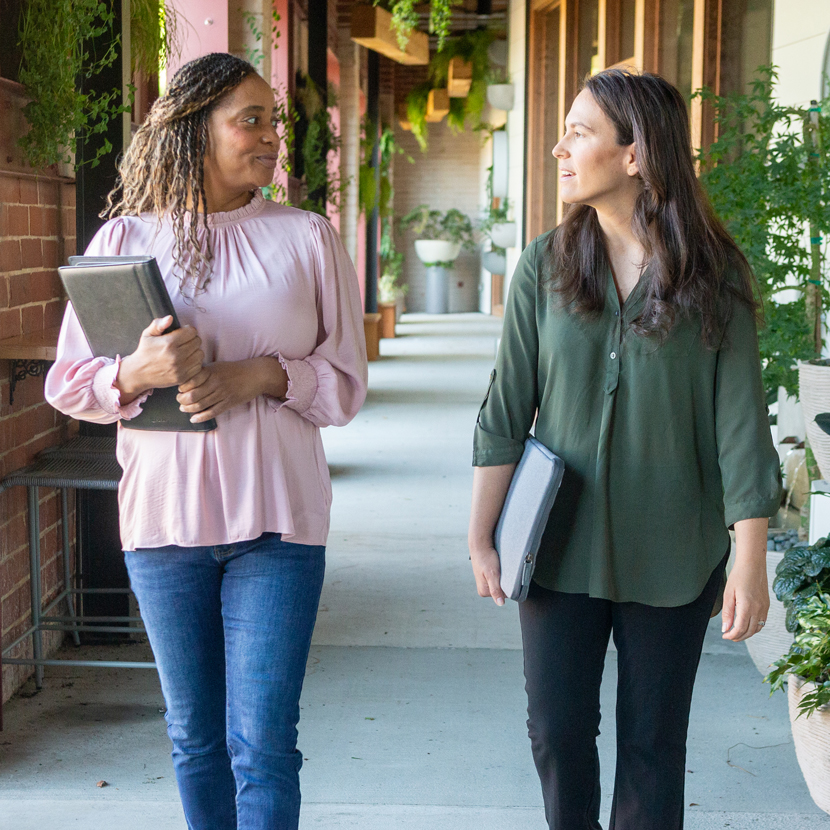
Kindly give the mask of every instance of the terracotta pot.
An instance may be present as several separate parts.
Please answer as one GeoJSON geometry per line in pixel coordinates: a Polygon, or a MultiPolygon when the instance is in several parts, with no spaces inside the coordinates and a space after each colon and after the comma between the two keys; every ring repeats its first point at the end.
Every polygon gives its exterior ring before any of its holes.
{"type": "Polygon", "coordinates": [[[830,367],[803,362],[798,364],[799,372],[799,399],[802,406],[807,436],[823,479],[830,481],[830,436],[823,432],[815,422],[815,415],[830,411],[830,367]]]}
{"type": "Polygon", "coordinates": [[[790,676],[788,686],[788,695],[790,719],[797,758],[812,798],[819,808],[830,814],[830,707],[823,707],[810,715],[798,717],[798,705],[803,697],[811,690],[813,684],[807,683],[794,676],[790,676]]]}
{"type": "Polygon", "coordinates": [[[777,599],[772,589],[772,584],[775,577],[775,569],[784,556],[784,552],[774,551],[767,551],[766,569],[770,598],[770,606],[765,625],[761,631],[745,641],[750,656],[761,674],[765,676],[769,671],[770,665],[788,652],[795,635],[787,631],[785,625],[786,612],[783,603],[777,599]]]}
{"type": "Polygon", "coordinates": [[[380,302],[378,305],[378,310],[381,316],[381,338],[395,338],[396,311],[396,302],[380,302]]]}

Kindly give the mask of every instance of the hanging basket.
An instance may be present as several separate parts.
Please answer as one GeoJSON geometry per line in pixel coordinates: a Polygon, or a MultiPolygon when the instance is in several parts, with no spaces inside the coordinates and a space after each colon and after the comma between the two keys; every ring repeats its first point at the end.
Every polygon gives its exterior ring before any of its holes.
{"type": "Polygon", "coordinates": [[[816,415],[830,411],[830,366],[822,365],[811,362],[802,362],[798,364],[799,374],[799,399],[802,405],[807,436],[823,479],[830,482],[830,437],[815,422],[816,415]]]}
{"type": "Polygon", "coordinates": [[[515,92],[513,84],[500,84],[492,85],[487,86],[487,100],[491,106],[497,109],[507,111],[512,110],[515,102],[515,92]]]}
{"type": "Polygon", "coordinates": [[[450,98],[464,98],[468,96],[472,81],[472,63],[465,60],[459,56],[454,56],[450,61],[448,67],[448,93],[450,98]]]}
{"type": "Polygon", "coordinates": [[[788,681],[788,696],[791,727],[798,761],[811,796],[818,807],[826,813],[830,813],[830,707],[823,707],[806,716],[797,717],[799,704],[802,699],[811,689],[813,684],[804,682],[801,678],[791,675],[788,681]]]}
{"type": "Polygon", "coordinates": [[[426,116],[425,121],[432,123],[439,122],[450,112],[450,97],[447,89],[433,89],[429,91],[427,103],[426,116]]]}

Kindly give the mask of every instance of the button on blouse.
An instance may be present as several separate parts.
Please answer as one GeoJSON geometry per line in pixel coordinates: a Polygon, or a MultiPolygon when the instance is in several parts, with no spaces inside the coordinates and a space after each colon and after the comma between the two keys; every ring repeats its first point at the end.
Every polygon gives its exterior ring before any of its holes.
{"type": "Polygon", "coordinates": [[[736,300],[719,349],[706,348],[701,339],[699,317],[679,318],[664,343],[636,335],[631,326],[643,307],[642,280],[621,308],[610,271],[605,309],[595,316],[578,315],[563,308],[546,283],[545,250],[549,233],[535,239],[522,254],[511,284],[496,367],[475,429],[473,465],[486,466],[517,463],[535,419],[535,436],[565,461],[565,475],[543,538],[534,579],[545,588],[618,601],[634,601],[657,606],[678,606],[695,600],[730,545],[727,528],[739,520],[775,515],[781,496],[779,460],[771,438],[762,382],[755,320],[750,310],[736,300]]]}

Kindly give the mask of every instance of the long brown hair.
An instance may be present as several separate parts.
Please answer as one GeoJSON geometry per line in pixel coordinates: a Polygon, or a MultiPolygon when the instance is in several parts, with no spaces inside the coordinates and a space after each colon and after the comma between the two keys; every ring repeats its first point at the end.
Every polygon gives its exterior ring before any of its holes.
{"type": "Polygon", "coordinates": [[[199,231],[207,227],[207,204],[204,185],[204,161],[208,138],[208,117],[219,101],[257,70],[249,63],[228,53],[212,53],[187,62],[175,73],[165,94],[155,101],[147,117],[137,131],[119,165],[119,181],[108,197],[107,207],[101,214],[103,218],[152,212],[160,219],[168,215],[172,223],[175,240],[173,254],[182,292],[189,288],[194,294],[203,291],[209,279],[212,256],[209,235],[199,231]],[[188,211],[188,199],[195,208],[188,211]]]}
{"type": "MultiPolygon", "coordinates": [[[[618,145],[636,144],[638,167],[643,185],[634,207],[633,230],[645,253],[645,305],[632,327],[637,334],[665,339],[679,316],[700,315],[702,341],[710,348],[718,347],[735,298],[757,312],[753,275],[746,259],[714,213],[696,175],[686,105],[678,90],[658,75],[609,68],[585,80],[584,86],[614,125],[618,145]]],[[[572,204],[547,247],[550,270],[549,285],[567,307],[580,314],[601,312],[606,302],[608,259],[596,211],[588,205],[572,204]]]]}

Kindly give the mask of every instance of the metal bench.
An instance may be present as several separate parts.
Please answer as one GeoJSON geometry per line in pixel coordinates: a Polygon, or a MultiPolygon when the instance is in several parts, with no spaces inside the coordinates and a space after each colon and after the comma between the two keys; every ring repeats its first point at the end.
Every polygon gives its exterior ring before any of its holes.
{"type": "Polygon", "coordinates": [[[72,633],[75,644],[80,645],[80,632],[141,634],[145,633],[140,617],[125,616],[113,617],[77,615],[75,599],[87,594],[130,593],[128,588],[106,588],[94,589],[78,587],[71,571],[69,557],[70,545],[68,523],[68,489],[117,490],[122,472],[115,456],[116,438],[77,437],[60,446],[43,450],[33,463],[9,474],[0,481],[0,492],[15,486],[26,486],[28,491],[28,512],[31,600],[31,626],[0,653],[0,664],[35,665],[35,682],[38,689],[42,687],[44,666],[156,668],[156,663],[147,661],[134,662],[120,661],[43,659],[43,631],[62,631],[72,633]],[[42,604],[40,572],[41,568],[39,494],[39,487],[53,487],[61,490],[61,534],[64,570],[64,589],[44,608],[42,604]],[[33,657],[9,657],[13,650],[31,636],[33,657]],[[51,614],[62,603],[66,603],[66,616],[51,614]]]}

